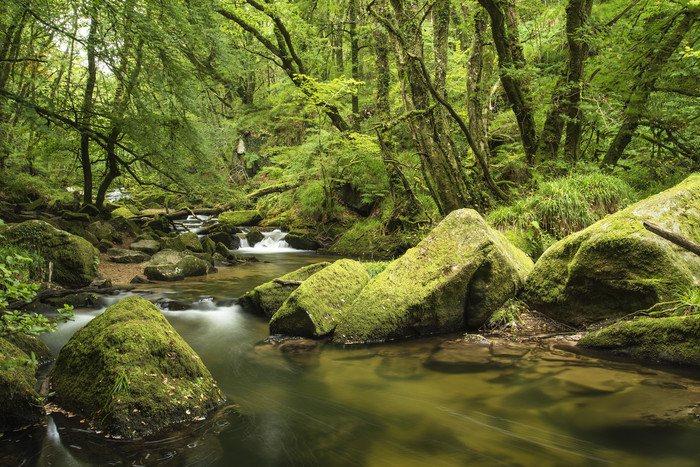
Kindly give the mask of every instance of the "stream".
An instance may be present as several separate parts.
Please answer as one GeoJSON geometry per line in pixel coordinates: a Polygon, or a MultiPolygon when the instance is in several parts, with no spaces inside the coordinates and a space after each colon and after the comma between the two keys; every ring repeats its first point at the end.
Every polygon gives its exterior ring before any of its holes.
{"type": "MultiPolygon", "coordinates": [[[[202,358],[230,403],[202,421],[181,424],[151,437],[134,441],[115,440],[88,430],[79,417],[51,414],[46,425],[0,437],[0,466],[129,466],[152,465],[179,466],[351,466],[446,466],[483,465],[506,466],[623,465],[695,466],[700,464],[700,423],[686,414],[700,402],[700,374],[699,370],[645,365],[627,361],[605,360],[556,346],[518,345],[491,352],[485,361],[477,355],[473,366],[452,365],[434,358],[438,345],[457,336],[439,336],[384,345],[346,347],[328,344],[313,346],[262,343],[269,336],[265,319],[242,311],[235,299],[257,285],[308,264],[329,259],[314,253],[292,250],[276,241],[274,245],[249,247],[239,252],[256,256],[259,261],[221,269],[215,274],[173,283],[150,284],[131,291],[159,304],[168,320],[202,358]]],[[[57,332],[42,337],[56,355],[72,333],[103,311],[99,310],[75,310],[75,321],[61,325],[57,332]]],[[[128,295],[103,298],[105,307],[128,295]]]]}

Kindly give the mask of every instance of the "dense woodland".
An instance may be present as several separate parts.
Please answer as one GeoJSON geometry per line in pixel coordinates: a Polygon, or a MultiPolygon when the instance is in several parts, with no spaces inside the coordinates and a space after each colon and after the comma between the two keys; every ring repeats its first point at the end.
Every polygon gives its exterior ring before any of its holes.
{"type": "Polygon", "coordinates": [[[339,2],[270,0],[155,2],[148,0],[113,1],[7,0],[0,8],[0,201],[5,205],[43,200],[68,205],[77,201],[67,187],[78,189],[80,203],[106,209],[105,194],[122,186],[145,206],[153,201],[168,207],[226,204],[232,209],[257,209],[273,224],[311,228],[336,225],[377,235],[414,233],[457,208],[473,207],[498,226],[519,228],[534,255],[544,244],[582,227],[624,204],[672,185],[700,166],[700,60],[697,0],[487,0],[452,2],[445,0],[344,0],[339,2]]]}

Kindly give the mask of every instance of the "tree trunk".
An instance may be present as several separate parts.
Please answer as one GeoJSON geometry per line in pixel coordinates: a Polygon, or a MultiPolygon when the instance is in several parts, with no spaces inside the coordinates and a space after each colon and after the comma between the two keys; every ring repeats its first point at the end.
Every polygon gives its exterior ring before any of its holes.
{"type": "Polygon", "coordinates": [[[376,101],[377,111],[380,117],[388,117],[391,111],[390,102],[390,90],[391,80],[389,60],[389,37],[380,28],[376,27],[373,30],[373,41],[376,58],[376,84],[377,88],[376,95],[376,101]]]}
{"type": "MultiPolygon", "coordinates": [[[[349,0],[349,15],[348,28],[351,46],[351,78],[356,81],[360,81],[359,70],[359,41],[357,31],[358,9],[358,0],[349,0]]],[[[353,118],[353,128],[356,132],[360,130],[359,123],[359,96],[357,92],[351,95],[351,103],[353,118]]]]}
{"type": "Polygon", "coordinates": [[[646,103],[658,78],[664,70],[665,66],[676,50],[698,17],[698,9],[688,9],[681,14],[673,29],[666,33],[659,45],[652,53],[649,64],[645,67],[629,98],[623,112],[623,122],[607,151],[601,165],[604,170],[611,171],[617,164],[627,146],[631,141],[643,115],[646,103]]]}
{"type": "Polygon", "coordinates": [[[555,159],[558,153],[565,124],[567,129],[566,148],[567,158],[571,161],[577,160],[582,126],[579,111],[581,92],[580,82],[582,78],[584,64],[589,52],[589,44],[585,39],[582,29],[587,23],[590,17],[593,0],[570,0],[566,8],[566,28],[569,56],[562,78],[558,82],[552,98],[552,105],[548,113],[540,138],[536,163],[555,159]]]}
{"type": "Polygon", "coordinates": [[[527,82],[521,73],[526,64],[518,34],[518,23],[515,11],[514,0],[478,0],[490,16],[492,33],[499,60],[500,80],[515,115],[528,164],[533,165],[537,149],[537,141],[532,100],[527,82]]]}
{"type": "Polygon", "coordinates": [[[488,42],[486,36],[487,26],[486,14],[483,9],[474,14],[474,33],[469,51],[467,77],[467,110],[469,130],[478,148],[483,155],[485,163],[489,164],[488,132],[487,134],[488,125],[487,116],[488,108],[483,80],[484,60],[484,45],[488,42]]]}
{"type": "MultiPolygon", "coordinates": [[[[90,14],[90,25],[86,44],[88,69],[86,82],[81,110],[81,123],[84,127],[89,128],[92,117],[93,107],[94,106],[93,97],[96,81],[96,69],[95,46],[97,39],[96,35],[98,22],[95,14],[90,14]]],[[[80,157],[83,176],[84,191],[83,202],[86,206],[92,203],[93,183],[92,165],[90,158],[90,138],[86,133],[82,133],[80,144],[80,157]]]]}

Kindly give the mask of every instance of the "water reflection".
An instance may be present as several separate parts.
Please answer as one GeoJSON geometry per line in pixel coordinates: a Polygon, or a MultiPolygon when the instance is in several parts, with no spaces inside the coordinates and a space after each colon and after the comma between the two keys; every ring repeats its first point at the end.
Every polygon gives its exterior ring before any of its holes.
{"type": "MultiPolygon", "coordinates": [[[[234,299],[257,284],[323,258],[305,255],[223,269],[211,277],[178,283],[151,285],[136,291],[153,301],[164,299],[185,304],[162,312],[202,358],[233,405],[211,414],[205,421],[179,425],[157,436],[135,441],[112,440],[86,430],[80,419],[54,414],[45,426],[0,438],[0,465],[54,466],[113,465],[223,466],[236,465],[386,466],[435,465],[699,465],[700,457],[696,444],[700,431],[691,414],[700,401],[698,373],[602,360],[563,347],[524,345],[465,346],[452,340],[458,336],[442,336],[386,345],[345,347],[316,341],[266,341],[269,329],[263,319],[243,311],[234,299]]],[[[55,353],[76,329],[102,310],[78,310],[76,320],[45,339],[55,353]]]]}

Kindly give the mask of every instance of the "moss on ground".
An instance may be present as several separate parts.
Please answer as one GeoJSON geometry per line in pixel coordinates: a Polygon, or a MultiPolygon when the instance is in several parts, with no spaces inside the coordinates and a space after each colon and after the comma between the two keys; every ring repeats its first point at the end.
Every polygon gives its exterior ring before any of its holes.
{"type": "Polygon", "coordinates": [[[204,417],[208,411],[223,403],[224,398],[208,370],[194,351],[177,333],[153,304],[140,297],[129,297],[112,306],[74,334],[60,352],[51,375],[56,403],[62,408],[82,415],[96,428],[114,436],[136,438],[155,432],[172,423],[204,417]]]}

